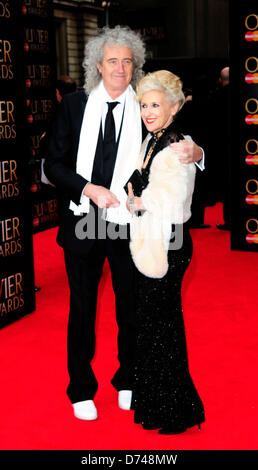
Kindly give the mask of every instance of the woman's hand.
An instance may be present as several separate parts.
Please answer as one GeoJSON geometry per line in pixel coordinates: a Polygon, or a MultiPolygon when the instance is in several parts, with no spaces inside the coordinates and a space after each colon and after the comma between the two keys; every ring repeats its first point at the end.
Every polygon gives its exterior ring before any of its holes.
{"type": "Polygon", "coordinates": [[[126,204],[126,206],[128,210],[131,214],[134,214],[135,211],[144,210],[145,210],[145,208],[140,197],[135,197],[133,192],[132,185],[131,183],[128,183],[128,196],[126,204]]]}

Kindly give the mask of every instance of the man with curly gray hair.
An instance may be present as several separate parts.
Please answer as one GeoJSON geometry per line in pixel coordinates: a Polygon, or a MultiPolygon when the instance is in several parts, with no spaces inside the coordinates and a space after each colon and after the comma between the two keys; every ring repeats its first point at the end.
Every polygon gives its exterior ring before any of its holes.
{"type": "Polygon", "coordinates": [[[104,52],[105,46],[112,47],[119,45],[131,49],[132,53],[133,65],[132,77],[130,82],[134,89],[135,89],[138,82],[143,76],[142,68],[145,61],[145,48],[142,40],[132,31],[128,28],[117,26],[113,29],[110,29],[106,27],[103,28],[103,33],[91,39],[86,43],[84,60],[82,64],[85,72],[85,82],[84,87],[87,95],[98,85],[102,78],[101,73],[98,68],[98,65],[103,63],[104,52]]]}
{"type": "MultiPolygon", "coordinates": [[[[97,410],[93,400],[98,386],[91,364],[95,351],[95,323],[98,289],[104,263],[107,257],[110,266],[116,303],[116,316],[118,327],[118,355],[119,367],[111,382],[118,392],[118,404],[123,409],[130,409],[131,403],[136,334],[134,304],[134,268],[129,249],[128,229],[131,216],[126,207],[127,194],[123,188],[135,168],[142,141],[142,131],[140,111],[133,87],[142,75],[145,52],[144,44],[135,32],[126,27],[117,26],[113,28],[105,28],[87,43],[83,65],[85,70],[85,90],[70,94],[63,98],[52,131],[49,148],[49,155],[45,163],[45,173],[59,191],[59,206],[60,220],[57,241],[63,249],[70,290],[70,310],[68,328],[68,369],[70,378],[67,393],[73,406],[74,414],[79,419],[92,420],[97,418],[97,410]]],[[[200,148],[196,146],[185,150],[186,158],[200,160],[200,148]]]]}

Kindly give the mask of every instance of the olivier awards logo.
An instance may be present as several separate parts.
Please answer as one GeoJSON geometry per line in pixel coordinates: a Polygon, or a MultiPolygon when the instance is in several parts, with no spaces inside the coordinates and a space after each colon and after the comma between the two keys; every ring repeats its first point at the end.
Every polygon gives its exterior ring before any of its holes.
{"type": "Polygon", "coordinates": [[[249,179],[246,183],[246,190],[248,194],[247,195],[245,201],[249,204],[258,204],[258,181],[255,179],[249,179]]]}
{"type": "Polygon", "coordinates": [[[17,169],[17,160],[7,160],[5,161],[0,161],[0,200],[8,199],[19,196],[19,187],[17,175],[16,171],[17,169]]]}
{"type": "MultiPolygon", "coordinates": [[[[249,54],[245,61],[245,82],[249,87],[251,84],[251,93],[245,103],[245,112],[246,110],[245,123],[248,125],[258,125],[258,103],[257,94],[253,87],[258,85],[258,59],[256,54],[249,54]]],[[[250,43],[257,42],[258,40],[258,15],[252,13],[245,17],[245,26],[247,30],[245,36],[245,40],[250,43]]],[[[248,206],[258,206],[258,183],[256,175],[255,175],[247,180],[245,185],[246,193],[245,201],[248,206]]],[[[245,162],[249,165],[258,165],[258,141],[256,136],[248,139],[245,144],[246,155],[245,162]]],[[[258,222],[256,218],[249,218],[246,222],[246,242],[258,244],[258,222]]]]}
{"type": "Polygon", "coordinates": [[[39,164],[38,166],[34,166],[36,167],[32,170],[32,179],[31,183],[30,190],[32,193],[35,193],[41,190],[42,186],[41,181],[41,168],[39,164]]]}
{"type": "Polygon", "coordinates": [[[245,76],[245,80],[247,84],[257,84],[258,82],[258,61],[257,57],[251,56],[252,57],[248,57],[245,62],[245,66],[246,72],[248,72],[245,76]]]}
{"type": "MultiPolygon", "coordinates": [[[[258,181],[255,179],[249,179],[246,183],[246,190],[248,194],[247,193],[246,200],[245,198],[247,204],[253,204],[258,205],[258,181]]],[[[257,219],[253,218],[247,220],[246,225],[246,229],[248,233],[246,236],[246,241],[249,243],[258,243],[258,223],[257,219]]]]}
{"type": "Polygon", "coordinates": [[[245,105],[245,109],[248,114],[246,115],[245,120],[246,124],[250,124],[249,125],[253,124],[257,125],[258,123],[258,100],[255,98],[250,98],[246,101],[245,105]]]}
{"type": "Polygon", "coordinates": [[[9,2],[0,1],[0,18],[10,18],[11,16],[9,2]]]}
{"type": "Polygon", "coordinates": [[[37,88],[51,88],[52,84],[51,79],[51,69],[50,65],[46,64],[29,64],[27,65],[26,66],[26,78],[25,82],[26,86],[28,89],[37,88]]]}
{"type": "Polygon", "coordinates": [[[57,221],[58,219],[58,206],[57,199],[50,199],[52,200],[47,200],[43,202],[37,203],[34,204],[32,208],[33,221],[32,222],[34,228],[38,227],[42,224],[49,222],[57,221]]]}
{"type": "Polygon", "coordinates": [[[255,139],[249,139],[246,143],[245,147],[247,154],[245,161],[248,165],[258,165],[258,141],[255,139]]]}
{"type": "Polygon", "coordinates": [[[258,15],[254,14],[249,14],[245,19],[245,25],[247,30],[248,30],[245,35],[245,40],[249,42],[252,41],[258,41],[258,15]]]}
{"type": "Polygon", "coordinates": [[[15,113],[15,106],[13,101],[11,100],[2,100],[4,101],[0,101],[0,141],[7,140],[11,139],[11,140],[16,138],[16,134],[15,113]]]}
{"type": "Polygon", "coordinates": [[[41,139],[41,134],[33,134],[35,135],[30,135],[31,149],[31,151],[34,157],[36,157],[38,152],[39,152],[40,141],[41,139]]]}
{"type": "Polygon", "coordinates": [[[246,229],[248,233],[246,236],[246,241],[249,243],[253,243],[257,244],[258,242],[258,220],[253,218],[249,219],[248,219],[246,223],[246,229]]]}
{"type": "Polygon", "coordinates": [[[0,39],[0,80],[9,80],[13,79],[13,59],[12,54],[13,56],[13,50],[11,41],[6,39],[0,39]]]}
{"type": "Polygon", "coordinates": [[[45,53],[49,53],[49,34],[48,30],[44,29],[25,28],[25,35],[24,50],[26,53],[30,52],[45,53]]]}
{"type": "Polygon", "coordinates": [[[22,10],[22,14],[25,15],[29,15],[38,16],[42,18],[48,17],[47,16],[47,0],[25,0],[23,1],[22,10]]]}
{"type": "Polygon", "coordinates": [[[44,98],[40,99],[36,99],[32,98],[34,99],[28,99],[26,100],[27,112],[27,122],[30,124],[40,121],[49,121],[52,119],[53,115],[53,103],[52,99],[48,99],[44,98]]]}
{"type": "Polygon", "coordinates": [[[24,305],[23,280],[23,276],[21,272],[18,272],[2,278],[0,278],[0,318],[11,312],[23,307],[24,305]]]}
{"type": "Polygon", "coordinates": [[[0,221],[0,257],[5,258],[21,252],[22,251],[22,247],[20,229],[20,218],[17,216],[1,220],[0,221]]]}
{"type": "MultiPolygon", "coordinates": [[[[246,59],[245,64],[245,68],[246,72],[248,72],[245,76],[245,82],[250,85],[251,84],[258,84],[258,60],[256,56],[252,55],[246,59]]],[[[255,95],[246,100],[245,105],[245,109],[247,114],[245,118],[245,122],[249,125],[254,124],[258,125],[258,101],[255,95]]],[[[246,41],[258,41],[258,15],[254,14],[249,14],[245,19],[245,26],[248,31],[246,32],[245,37],[246,41]]]]}

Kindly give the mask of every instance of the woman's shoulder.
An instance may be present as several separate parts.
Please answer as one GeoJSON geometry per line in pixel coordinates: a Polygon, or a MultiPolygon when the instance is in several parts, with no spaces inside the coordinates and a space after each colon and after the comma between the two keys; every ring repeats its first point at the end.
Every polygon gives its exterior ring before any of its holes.
{"type": "Polygon", "coordinates": [[[184,137],[183,133],[179,130],[173,128],[164,133],[164,134],[162,138],[162,146],[163,148],[168,146],[172,143],[179,142],[179,141],[184,139],[184,137]]]}
{"type": "Polygon", "coordinates": [[[180,155],[171,148],[170,143],[158,152],[153,161],[153,170],[160,170],[165,171],[163,170],[172,171],[177,170],[183,174],[191,173],[195,173],[195,163],[180,163],[180,155]]]}

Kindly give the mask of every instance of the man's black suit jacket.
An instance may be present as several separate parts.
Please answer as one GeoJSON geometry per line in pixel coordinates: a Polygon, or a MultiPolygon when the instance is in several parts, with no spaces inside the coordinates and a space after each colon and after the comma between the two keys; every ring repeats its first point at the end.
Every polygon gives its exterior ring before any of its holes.
{"type": "MultiPolygon", "coordinates": [[[[59,228],[57,238],[57,243],[65,249],[79,253],[84,253],[88,251],[92,245],[93,240],[88,238],[80,239],[76,236],[75,229],[76,225],[81,219],[85,220],[85,214],[81,216],[75,216],[69,208],[71,199],[75,204],[79,204],[82,192],[88,180],[76,173],[76,163],[81,127],[85,108],[87,101],[87,97],[84,91],[78,91],[64,96],[59,106],[56,118],[53,125],[49,142],[48,154],[45,162],[44,171],[49,180],[56,186],[58,194],[59,212],[59,228]]],[[[142,135],[146,135],[146,130],[144,127],[142,135]]]]}
{"type": "Polygon", "coordinates": [[[44,171],[48,178],[57,187],[59,210],[59,228],[57,237],[57,241],[64,249],[79,252],[86,252],[88,243],[87,239],[83,240],[79,240],[75,234],[75,226],[82,216],[74,216],[73,212],[69,209],[70,201],[74,201],[75,204],[79,204],[82,192],[88,180],[76,173],[76,164],[80,133],[87,97],[84,91],[79,91],[64,96],[59,106],[56,117],[53,124],[49,141],[48,153],[44,167],[44,171]]]}

